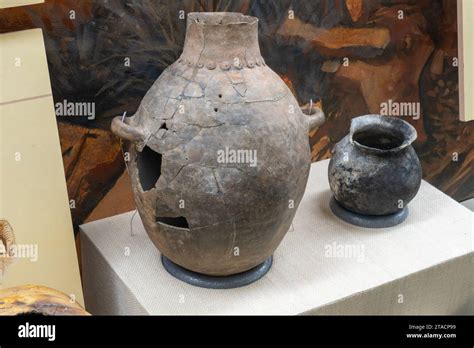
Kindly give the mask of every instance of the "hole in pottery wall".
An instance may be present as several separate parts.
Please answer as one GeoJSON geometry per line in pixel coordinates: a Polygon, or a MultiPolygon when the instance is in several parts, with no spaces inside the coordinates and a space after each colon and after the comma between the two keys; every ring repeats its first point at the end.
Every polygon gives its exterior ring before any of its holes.
{"type": "Polygon", "coordinates": [[[154,151],[146,145],[142,152],[138,152],[136,160],[138,171],[139,180],[143,190],[146,191],[154,188],[161,174],[162,155],[154,151]]]}
{"type": "Polygon", "coordinates": [[[159,129],[169,130],[168,129],[165,121],[160,127],[159,129]]]}
{"type": "Polygon", "coordinates": [[[217,112],[218,112],[218,108],[214,108],[214,111],[217,112]]]}
{"type": "Polygon", "coordinates": [[[309,105],[304,105],[306,106],[301,107],[301,111],[306,115],[311,116],[317,113],[320,110],[317,107],[313,106],[312,105],[311,109],[309,105]]]}
{"type": "Polygon", "coordinates": [[[222,94],[219,94],[218,97],[221,98],[222,98],[222,94]]]}
{"type": "Polygon", "coordinates": [[[157,222],[174,227],[180,228],[184,228],[189,229],[189,226],[187,221],[185,217],[179,216],[181,217],[156,217],[156,222],[157,222]]]}
{"type": "Polygon", "coordinates": [[[383,150],[388,150],[393,149],[398,147],[403,144],[404,139],[403,134],[397,132],[380,129],[366,129],[355,132],[353,136],[353,140],[361,145],[372,148],[383,150]]]}

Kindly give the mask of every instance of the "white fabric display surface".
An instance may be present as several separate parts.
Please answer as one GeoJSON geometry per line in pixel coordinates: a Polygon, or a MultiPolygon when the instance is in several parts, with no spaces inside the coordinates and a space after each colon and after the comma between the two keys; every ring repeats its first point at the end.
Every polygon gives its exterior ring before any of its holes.
{"type": "Polygon", "coordinates": [[[84,296],[87,310],[93,314],[155,314],[262,314],[472,314],[474,307],[473,256],[473,219],[470,211],[423,180],[419,193],[409,205],[409,218],[403,223],[395,227],[382,229],[369,229],[352,226],[336,218],[329,209],[330,194],[327,178],[328,160],[313,163],[305,194],[290,230],[275,253],[273,265],[265,277],[250,285],[235,289],[217,290],[194,287],[176,279],[166,272],[162,265],[159,252],[150,241],[137,214],[133,221],[133,235],[129,232],[132,212],[81,225],[84,296]]]}

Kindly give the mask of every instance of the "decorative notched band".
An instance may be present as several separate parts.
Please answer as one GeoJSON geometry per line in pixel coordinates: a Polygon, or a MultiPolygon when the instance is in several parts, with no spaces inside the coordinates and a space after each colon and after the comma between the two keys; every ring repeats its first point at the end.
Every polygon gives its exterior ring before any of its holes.
{"type": "Polygon", "coordinates": [[[210,61],[204,63],[199,61],[197,62],[181,56],[178,60],[178,63],[185,65],[189,67],[204,68],[211,70],[218,68],[225,71],[232,69],[236,69],[239,70],[245,67],[252,69],[253,68],[262,66],[266,66],[265,60],[261,57],[243,59],[237,58],[231,61],[224,61],[220,62],[210,61]]]}

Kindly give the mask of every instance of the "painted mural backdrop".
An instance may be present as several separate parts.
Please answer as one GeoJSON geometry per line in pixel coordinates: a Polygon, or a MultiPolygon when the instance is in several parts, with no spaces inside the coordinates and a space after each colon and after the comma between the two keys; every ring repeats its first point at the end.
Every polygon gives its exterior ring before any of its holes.
{"type": "Polygon", "coordinates": [[[419,135],[415,147],[421,160],[425,179],[457,200],[474,197],[474,140],[473,123],[460,123],[458,112],[458,87],[456,5],[455,0],[330,0],[226,1],[104,0],[100,1],[46,0],[45,4],[4,10],[0,11],[0,32],[43,27],[68,188],[75,225],[91,220],[135,209],[133,202],[119,142],[109,131],[111,118],[124,113],[133,114],[144,94],[164,69],[180,56],[185,34],[185,14],[194,11],[237,11],[258,17],[261,49],[268,65],[279,74],[293,91],[302,106],[312,100],[322,108],[328,118],[326,124],[310,134],[313,161],[329,158],[333,147],[348,131],[351,118],[368,113],[384,113],[403,118],[415,126],[419,135]]]}

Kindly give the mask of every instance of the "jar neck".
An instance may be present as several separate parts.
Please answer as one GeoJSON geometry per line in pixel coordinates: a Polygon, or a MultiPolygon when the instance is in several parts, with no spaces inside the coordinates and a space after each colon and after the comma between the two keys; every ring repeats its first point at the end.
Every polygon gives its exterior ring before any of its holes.
{"type": "Polygon", "coordinates": [[[226,70],[233,68],[253,67],[265,64],[261,56],[258,41],[258,20],[256,17],[246,16],[240,13],[211,12],[209,13],[188,13],[186,36],[182,55],[178,61],[187,65],[201,68],[204,67],[211,69],[219,68],[226,70]]]}
{"type": "Polygon", "coordinates": [[[399,152],[410,146],[417,137],[417,133],[414,127],[402,120],[397,118],[378,115],[363,115],[355,118],[351,120],[351,124],[349,136],[349,140],[352,145],[365,152],[376,154],[387,154],[399,152]]]}

